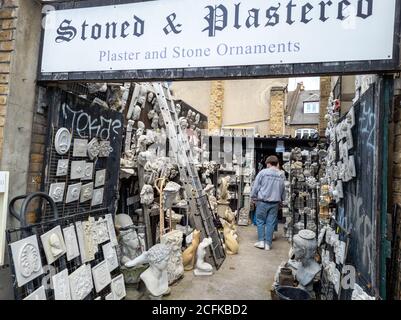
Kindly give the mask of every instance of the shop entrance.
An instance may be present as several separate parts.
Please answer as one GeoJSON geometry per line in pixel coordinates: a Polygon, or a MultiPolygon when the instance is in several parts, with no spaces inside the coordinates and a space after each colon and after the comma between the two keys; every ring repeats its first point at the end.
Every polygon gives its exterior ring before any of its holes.
{"type": "MultiPolygon", "coordinates": [[[[76,26],[68,19],[70,4],[60,3],[53,15],[59,28],[44,34],[42,63],[38,77],[40,86],[46,93],[48,135],[43,165],[42,196],[50,203],[35,202],[37,213],[34,223],[26,221],[25,212],[10,212],[22,222],[22,229],[8,230],[11,267],[16,279],[15,298],[56,298],[59,293],[45,283],[46,273],[68,280],[72,289],[82,280],[87,281],[85,288],[71,293],[73,299],[258,299],[283,298],[278,288],[285,286],[304,290],[310,299],[349,299],[356,289],[343,286],[342,281],[351,266],[358,288],[367,296],[386,297],[386,267],[389,243],[385,240],[387,220],[388,129],[394,73],[399,71],[399,48],[400,10],[396,10],[394,41],[386,57],[379,51],[376,59],[358,55],[352,59],[328,60],[313,56],[300,61],[293,57],[266,62],[239,63],[239,53],[226,62],[220,57],[217,62],[169,61],[163,64],[164,51],[154,51],[142,68],[134,68],[124,60],[140,60],[140,54],[101,52],[99,61],[70,59],[91,41],[110,39],[122,41],[128,32],[138,40],[144,39],[147,7],[132,20],[105,24],[90,22],[91,40],[85,30],[88,24],[83,23],[80,40],[76,26]],[[287,194],[285,198],[268,202],[280,202],[280,221],[276,240],[263,248],[255,248],[256,229],[252,224],[254,209],[251,193],[255,178],[271,155],[278,156],[280,178],[287,194]],[[233,121],[224,105],[224,99],[231,98],[225,81],[234,80],[239,84],[250,79],[273,82],[258,97],[269,97],[270,108],[264,117],[247,121],[253,110],[247,100],[232,112],[243,113],[243,121],[233,121]],[[333,85],[319,91],[305,97],[301,83],[289,94],[288,85],[280,86],[279,77],[309,76],[340,77],[332,84],[338,84],[342,77],[369,73],[381,74],[374,77],[356,76],[354,80],[364,81],[355,86],[348,106],[342,105],[342,91],[333,85]],[[20,278],[22,264],[14,257],[28,245],[43,262],[24,279],[20,278]],[[204,99],[201,89],[208,80],[209,109],[205,111],[179,94],[181,90],[192,91],[199,100],[204,99]],[[200,80],[190,89],[181,89],[174,81],[200,80]],[[56,31],[55,43],[63,43],[63,61],[54,58],[59,49],[51,40],[56,31]],[[161,94],[154,88],[158,83],[145,81],[164,81],[168,94],[161,94]],[[313,113],[319,113],[317,128],[313,128],[307,119],[313,113]],[[54,255],[55,238],[64,240],[61,251],[54,255]],[[152,270],[163,284],[154,286],[152,270]],[[302,107],[303,121],[299,121],[299,102],[302,107]],[[165,102],[170,93],[174,99],[165,102]]],[[[209,37],[213,38],[228,26],[227,6],[208,6],[209,37]]],[[[113,2],[92,0],[74,11],[78,20],[84,9],[110,4],[109,10],[122,10],[113,2]]],[[[182,25],[174,22],[175,14],[166,15],[168,24],[161,29],[165,35],[180,35],[182,25]]],[[[364,20],[374,14],[369,1],[355,1],[358,19],[364,20]]],[[[207,58],[210,51],[185,51],[178,58],[207,58]]],[[[256,28],[258,9],[251,9],[245,24],[256,28]]],[[[252,84],[247,83],[246,98],[254,97],[252,84]]],[[[237,25],[241,10],[238,4],[235,8],[237,25]]],[[[401,1],[394,1],[394,9],[400,9],[401,1]]],[[[307,17],[303,9],[304,25],[307,17]]]]}

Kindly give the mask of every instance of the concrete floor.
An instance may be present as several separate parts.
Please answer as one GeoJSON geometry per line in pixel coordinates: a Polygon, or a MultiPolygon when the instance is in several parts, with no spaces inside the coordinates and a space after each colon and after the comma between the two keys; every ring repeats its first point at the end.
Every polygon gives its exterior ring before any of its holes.
{"type": "MultiPolygon", "coordinates": [[[[253,246],[257,239],[256,227],[252,225],[238,228],[240,248],[237,255],[228,255],[222,266],[214,275],[207,277],[195,277],[192,271],[186,271],[184,277],[176,283],[171,286],[171,295],[163,297],[163,300],[259,300],[270,300],[270,290],[273,283],[274,276],[280,264],[288,259],[289,245],[288,241],[282,236],[282,228],[281,224],[271,251],[267,251],[258,249],[253,246]]],[[[135,290],[127,288],[127,295],[126,299],[147,299],[143,296],[139,296],[135,290]]]]}
{"type": "Polygon", "coordinates": [[[258,249],[253,246],[257,239],[256,228],[255,226],[238,227],[238,230],[240,247],[238,255],[228,255],[221,268],[213,275],[209,277],[195,277],[191,271],[187,271],[182,279],[171,287],[171,294],[163,299],[168,300],[238,300],[242,299],[249,300],[270,300],[270,290],[273,283],[274,276],[279,265],[288,258],[289,244],[282,236],[282,228],[279,229],[277,240],[273,241],[273,247],[271,251],[267,251],[258,249]]]}

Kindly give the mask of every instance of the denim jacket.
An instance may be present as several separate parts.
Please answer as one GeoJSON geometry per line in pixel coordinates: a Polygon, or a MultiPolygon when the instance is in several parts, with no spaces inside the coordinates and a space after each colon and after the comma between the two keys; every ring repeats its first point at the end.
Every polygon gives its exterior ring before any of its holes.
{"type": "Polygon", "coordinates": [[[251,193],[251,198],[255,200],[270,202],[279,202],[285,200],[285,187],[283,175],[281,171],[274,167],[270,167],[259,172],[254,181],[251,193]]]}

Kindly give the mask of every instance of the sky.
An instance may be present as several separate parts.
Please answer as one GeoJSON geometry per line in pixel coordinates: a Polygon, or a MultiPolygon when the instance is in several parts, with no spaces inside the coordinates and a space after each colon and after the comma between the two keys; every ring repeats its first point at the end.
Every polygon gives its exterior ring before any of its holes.
{"type": "Polygon", "coordinates": [[[304,84],[305,90],[319,90],[320,88],[320,78],[318,77],[305,77],[301,78],[290,78],[289,80],[288,91],[294,91],[296,88],[298,82],[303,82],[304,84]]]}

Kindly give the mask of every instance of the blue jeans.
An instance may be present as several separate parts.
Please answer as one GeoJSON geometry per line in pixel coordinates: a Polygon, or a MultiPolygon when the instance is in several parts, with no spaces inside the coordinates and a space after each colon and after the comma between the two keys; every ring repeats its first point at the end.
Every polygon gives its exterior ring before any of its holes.
{"type": "Polygon", "coordinates": [[[277,225],[277,217],[279,204],[275,203],[257,202],[256,207],[256,214],[255,212],[258,237],[258,241],[265,241],[268,245],[272,246],[272,238],[274,230],[277,225]]]}

